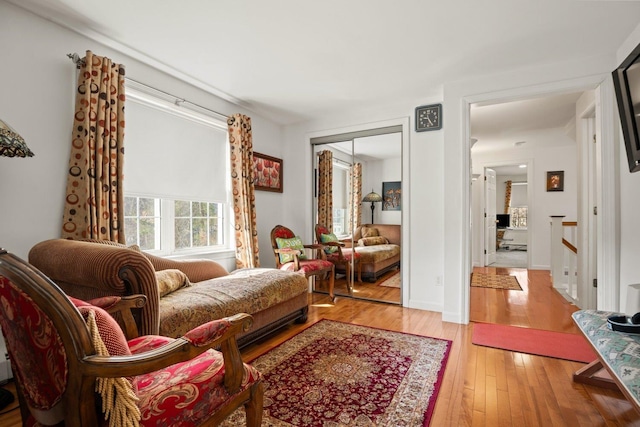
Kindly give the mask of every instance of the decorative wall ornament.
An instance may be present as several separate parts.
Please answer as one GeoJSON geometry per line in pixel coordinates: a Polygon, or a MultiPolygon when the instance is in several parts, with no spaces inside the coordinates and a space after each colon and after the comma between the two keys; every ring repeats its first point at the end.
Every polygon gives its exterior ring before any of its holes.
{"type": "Polygon", "coordinates": [[[564,171],[547,171],[547,181],[546,179],[547,186],[547,192],[554,191],[563,191],[564,187],[564,171]]]}
{"type": "Polygon", "coordinates": [[[283,175],[282,166],[283,164],[282,159],[255,152],[253,154],[254,176],[254,185],[256,190],[276,192],[283,193],[283,183],[282,179],[283,175]]]}
{"type": "Polygon", "coordinates": [[[401,181],[396,181],[394,182],[383,182],[383,193],[382,195],[383,199],[382,210],[395,211],[401,211],[402,200],[401,181]]]}

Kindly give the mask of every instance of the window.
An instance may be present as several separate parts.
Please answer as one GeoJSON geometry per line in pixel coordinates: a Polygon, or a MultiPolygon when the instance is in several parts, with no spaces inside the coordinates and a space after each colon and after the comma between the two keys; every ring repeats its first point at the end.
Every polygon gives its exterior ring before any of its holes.
{"type": "Polygon", "coordinates": [[[520,207],[514,207],[510,208],[510,228],[527,228],[527,210],[528,210],[526,206],[522,206],[520,207]]]}
{"type": "Polygon", "coordinates": [[[175,99],[165,94],[156,92],[127,82],[127,127],[125,141],[125,237],[128,245],[137,244],[141,249],[167,255],[183,252],[207,252],[232,248],[229,215],[230,204],[229,161],[226,118],[204,113],[175,104],[175,99]]]}
{"type": "Polygon", "coordinates": [[[161,217],[160,200],[151,198],[125,197],[125,237],[127,246],[137,245],[143,250],[160,250],[160,233],[161,217]]]}
{"type": "Polygon", "coordinates": [[[223,234],[220,227],[222,220],[222,216],[218,214],[221,210],[221,204],[215,203],[181,201],[174,201],[175,214],[174,218],[175,240],[175,245],[176,249],[180,249],[196,247],[216,246],[222,244],[223,240],[223,234]]]}
{"type": "Polygon", "coordinates": [[[347,211],[348,207],[349,185],[349,164],[334,157],[333,162],[333,181],[332,185],[333,207],[333,220],[332,229],[334,234],[340,238],[348,236],[348,218],[347,211]]]}

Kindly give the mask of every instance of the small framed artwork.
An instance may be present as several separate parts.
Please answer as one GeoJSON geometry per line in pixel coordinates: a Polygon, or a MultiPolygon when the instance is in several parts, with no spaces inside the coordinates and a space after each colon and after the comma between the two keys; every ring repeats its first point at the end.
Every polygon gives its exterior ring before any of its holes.
{"type": "Polygon", "coordinates": [[[401,181],[396,181],[394,182],[383,182],[382,206],[382,210],[393,211],[401,211],[402,200],[401,181]]]}
{"type": "Polygon", "coordinates": [[[547,174],[546,185],[547,183],[547,191],[563,191],[564,183],[564,171],[548,171],[547,174]]]}
{"type": "Polygon", "coordinates": [[[282,180],[283,174],[283,165],[282,159],[254,152],[253,154],[254,172],[254,189],[259,190],[283,193],[283,184],[282,180]]]}

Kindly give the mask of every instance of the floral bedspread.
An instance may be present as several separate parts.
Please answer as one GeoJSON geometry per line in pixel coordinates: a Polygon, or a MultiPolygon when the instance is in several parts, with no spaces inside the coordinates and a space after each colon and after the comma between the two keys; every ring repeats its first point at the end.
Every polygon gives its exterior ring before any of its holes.
{"type": "Polygon", "coordinates": [[[268,268],[237,269],[226,276],[196,283],[169,294],[160,299],[160,335],[172,337],[177,337],[183,335],[195,326],[216,319],[240,313],[254,314],[292,298],[302,293],[308,292],[308,283],[304,276],[294,273],[268,268]]]}
{"type": "Polygon", "coordinates": [[[640,334],[626,333],[611,330],[607,322],[607,318],[612,315],[624,315],[619,313],[593,310],[581,310],[572,314],[573,319],[581,330],[597,351],[603,363],[607,365],[609,369],[626,388],[628,397],[633,399],[636,406],[640,405],[640,334]]]}

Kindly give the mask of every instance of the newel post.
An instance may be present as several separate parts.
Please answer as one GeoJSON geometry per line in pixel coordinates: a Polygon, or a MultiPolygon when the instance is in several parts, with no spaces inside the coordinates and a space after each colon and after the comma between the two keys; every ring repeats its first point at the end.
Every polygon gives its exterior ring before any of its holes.
{"type": "Polygon", "coordinates": [[[564,215],[553,215],[551,218],[551,248],[550,255],[551,277],[552,283],[554,288],[560,288],[563,284],[563,271],[564,257],[562,240],[564,235],[563,226],[563,221],[564,215]]]}

